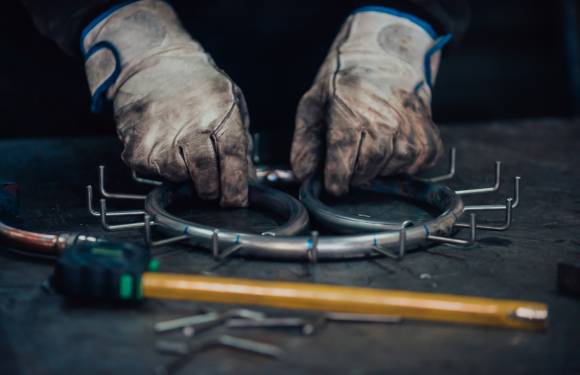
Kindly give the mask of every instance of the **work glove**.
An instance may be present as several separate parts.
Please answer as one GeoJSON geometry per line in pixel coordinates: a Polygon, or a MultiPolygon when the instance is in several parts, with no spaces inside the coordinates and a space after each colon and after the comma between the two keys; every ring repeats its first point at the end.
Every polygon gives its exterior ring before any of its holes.
{"type": "Polygon", "coordinates": [[[248,202],[248,175],[251,168],[249,157],[250,150],[249,119],[246,104],[241,91],[202,48],[182,27],[172,7],[163,1],[153,0],[141,0],[111,9],[88,26],[82,34],[82,48],[86,60],[85,69],[93,100],[93,110],[99,110],[103,99],[111,99],[119,137],[124,145],[122,158],[129,167],[141,174],[158,176],[173,182],[192,180],[197,194],[204,199],[220,199],[221,206],[246,206],[248,202]]]}
{"type": "Polygon", "coordinates": [[[443,148],[438,129],[433,123],[431,113],[431,88],[437,72],[442,47],[450,36],[438,38],[430,26],[415,17],[382,7],[364,7],[353,13],[345,22],[334,42],[312,86],[299,102],[291,154],[291,161],[294,173],[301,180],[319,171],[324,173],[324,185],[327,191],[335,195],[341,195],[349,192],[349,185],[366,187],[375,177],[402,173],[414,174],[434,165],[441,156],[443,148]]]}

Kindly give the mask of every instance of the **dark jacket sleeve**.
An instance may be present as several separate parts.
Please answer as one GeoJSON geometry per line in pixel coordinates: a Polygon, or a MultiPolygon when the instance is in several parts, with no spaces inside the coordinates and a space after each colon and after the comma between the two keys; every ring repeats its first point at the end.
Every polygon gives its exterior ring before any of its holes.
{"type": "Polygon", "coordinates": [[[21,0],[31,15],[36,26],[41,33],[54,41],[69,54],[76,55],[80,54],[79,47],[80,43],[79,40],[82,29],[94,18],[111,6],[122,1],[116,0],[21,0]]]}
{"type": "MultiPolygon", "coordinates": [[[[36,25],[40,32],[54,41],[69,54],[79,54],[79,39],[82,30],[89,22],[114,4],[124,2],[121,0],[21,0],[30,13],[36,25]]],[[[371,1],[361,0],[351,0],[353,9],[364,5],[378,5],[385,6],[415,15],[429,23],[441,34],[452,33],[454,43],[460,40],[467,27],[469,19],[469,9],[466,0],[375,0],[371,1]]],[[[252,6],[250,1],[246,6],[252,6]]]]}

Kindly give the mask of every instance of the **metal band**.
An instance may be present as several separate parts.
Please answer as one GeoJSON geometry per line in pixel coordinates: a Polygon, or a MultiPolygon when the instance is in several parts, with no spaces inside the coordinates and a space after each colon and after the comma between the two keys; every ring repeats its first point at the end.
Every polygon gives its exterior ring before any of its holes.
{"type": "MultiPolygon", "coordinates": [[[[326,205],[319,200],[322,184],[321,179],[311,177],[304,182],[300,190],[300,200],[307,208],[315,222],[336,233],[364,233],[388,231],[400,231],[401,223],[369,219],[349,214],[326,205]]],[[[458,198],[451,188],[438,184],[406,177],[384,179],[375,179],[368,190],[389,194],[423,203],[433,207],[443,216],[448,215],[457,203],[458,198]]],[[[462,212],[462,209],[455,212],[458,218],[462,212]]]]}
{"type": "MultiPolygon", "coordinates": [[[[252,186],[250,190],[250,205],[266,208],[275,212],[285,212],[290,219],[286,224],[262,235],[225,230],[220,230],[217,240],[219,248],[228,248],[235,245],[241,245],[235,253],[245,257],[298,260],[311,260],[313,244],[312,236],[290,236],[303,230],[308,225],[306,210],[297,208],[302,206],[293,198],[284,193],[262,186],[252,186]]],[[[378,183],[384,191],[418,200],[432,205],[440,210],[441,214],[431,221],[404,229],[405,246],[408,252],[422,247],[429,243],[429,236],[433,235],[442,236],[450,234],[457,219],[463,213],[463,201],[452,190],[443,186],[412,179],[390,179],[378,183]]],[[[215,228],[181,219],[169,213],[166,209],[179,194],[188,194],[189,189],[182,186],[167,186],[155,188],[147,197],[145,204],[145,210],[153,219],[157,227],[173,235],[189,235],[193,243],[211,249],[216,239],[214,233],[215,228]]],[[[377,231],[377,233],[346,236],[319,236],[316,246],[316,260],[324,260],[357,258],[378,255],[374,248],[379,248],[399,251],[401,239],[401,225],[397,224],[395,231],[377,231]]]]}

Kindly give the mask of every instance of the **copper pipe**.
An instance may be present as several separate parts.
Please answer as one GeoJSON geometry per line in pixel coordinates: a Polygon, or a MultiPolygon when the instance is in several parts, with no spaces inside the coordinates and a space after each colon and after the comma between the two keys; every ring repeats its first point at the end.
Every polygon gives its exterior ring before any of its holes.
{"type": "Polygon", "coordinates": [[[0,240],[5,240],[5,241],[21,250],[30,251],[53,255],[60,255],[59,239],[60,235],[45,234],[26,231],[12,227],[0,222],[0,240]]]}

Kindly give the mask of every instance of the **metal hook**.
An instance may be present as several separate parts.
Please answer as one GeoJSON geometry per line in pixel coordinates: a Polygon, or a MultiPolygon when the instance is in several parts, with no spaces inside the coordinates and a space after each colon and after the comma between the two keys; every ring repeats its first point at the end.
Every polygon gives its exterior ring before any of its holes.
{"type": "Polygon", "coordinates": [[[469,240],[464,240],[453,238],[439,236],[433,235],[428,235],[427,237],[428,239],[436,242],[456,245],[467,246],[473,245],[476,241],[476,233],[477,229],[476,220],[476,216],[473,212],[470,215],[470,222],[469,226],[470,232],[470,236],[469,240]]]}
{"type": "Polygon", "coordinates": [[[447,173],[443,175],[427,178],[423,179],[424,181],[431,182],[440,182],[452,179],[455,175],[456,171],[456,148],[451,148],[450,155],[449,168],[447,173]]]}
{"type": "Polygon", "coordinates": [[[390,251],[379,246],[373,246],[372,250],[383,255],[392,259],[398,260],[402,259],[405,255],[406,251],[406,227],[413,225],[412,221],[408,220],[402,223],[399,232],[399,255],[395,254],[390,251]]]}
{"type": "Polygon", "coordinates": [[[158,247],[174,243],[183,241],[189,239],[189,236],[186,234],[157,241],[152,241],[151,229],[151,225],[155,225],[155,222],[151,220],[150,214],[144,213],[144,231],[145,243],[148,248],[158,247]]]}
{"type": "MultiPolygon", "coordinates": [[[[497,226],[481,225],[477,225],[476,228],[481,230],[496,231],[505,231],[511,227],[512,220],[513,198],[506,198],[505,213],[506,211],[505,218],[505,222],[501,225],[497,226]]],[[[457,223],[453,226],[460,228],[469,228],[471,224],[461,223],[457,223]]]]}
{"type": "Polygon", "coordinates": [[[139,183],[155,186],[161,186],[163,183],[160,181],[139,177],[133,169],[131,172],[131,175],[133,179],[133,180],[139,183]]]}
{"type": "Polygon", "coordinates": [[[101,195],[106,198],[111,199],[116,199],[139,200],[145,200],[146,196],[145,195],[114,193],[110,193],[106,191],[105,186],[105,166],[100,164],[99,169],[99,186],[101,195]]]}
{"type": "Polygon", "coordinates": [[[501,162],[496,160],[495,165],[495,182],[493,186],[484,188],[479,188],[463,190],[458,190],[454,192],[458,195],[470,195],[487,193],[494,192],[498,191],[500,187],[501,183],[501,162]]]}
{"type": "MultiPolygon", "coordinates": [[[[87,188],[87,206],[88,210],[91,215],[99,218],[101,214],[93,208],[93,191],[91,185],[87,185],[86,190],[87,188]]],[[[129,216],[143,215],[145,212],[142,210],[129,210],[125,211],[110,211],[105,214],[110,217],[129,216]]]]}
{"type": "Polygon", "coordinates": [[[223,260],[229,257],[235,253],[239,251],[243,248],[243,245],[241,244],[235,244],[227,248],[217,256],[218,259],[223,260]]]}
{"type": "Polygon", "coordinates": [[[379,246],[375,246],[371,248],[371,250],[376,252],[387,257],[392,259],[396,260],[400,259],[398,258],[400,257],[390,251],[379,246]]]}
{"type": "Polygon", "coordinates": [[[307,254],[308,260],[312,263],[317,263],[318,259],[318,248],[319,232],[317,231],[312,231],[311,234],[311,238],[309,241],[307,248],[307,254]]]}
{"type": "MultiPolygon", "coordinates": [[[[465,206],[464,209],[465,212],[474,211],[489,211],[502,210],[506,210],[506,206],[501,204],[497,205],[479,205],[465,206]]],[[[514,194],[513,201],[510,208],[514,209],[519,206],[520,200],[520,183],[521,177],[517,175],[514,179],[514,194]]]]}
{"type": "Polygon", "coordinates": [[[412,221],[408,220],[403,222],[399,231],[399,257],[402,258],[405,256],[406,238],[406,227],[407,227],[413,224],[412,221]]]}
{"type": "Polygon", "coordinates": [[[128,230],[132,229],[141,228],[145,226],[145,222],[131,223],[115,225],[108,225],[106,218],[107,216],[106,199],[102,198],[104,199],[100,199],[100,212],[101,226],[107,231],[115,231],[128,230]]]}

